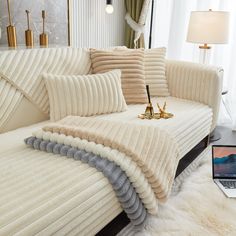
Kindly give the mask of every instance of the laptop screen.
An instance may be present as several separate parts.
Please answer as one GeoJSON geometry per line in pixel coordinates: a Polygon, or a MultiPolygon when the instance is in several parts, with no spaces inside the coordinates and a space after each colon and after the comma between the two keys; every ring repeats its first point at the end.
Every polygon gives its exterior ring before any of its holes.
{"type": "Polygon", "coordinates": [[[213,157],[212,161],[213,167],[213,177],[216,178],[236,178],[236,146],[213,146],[212,153],[213,157]]]}

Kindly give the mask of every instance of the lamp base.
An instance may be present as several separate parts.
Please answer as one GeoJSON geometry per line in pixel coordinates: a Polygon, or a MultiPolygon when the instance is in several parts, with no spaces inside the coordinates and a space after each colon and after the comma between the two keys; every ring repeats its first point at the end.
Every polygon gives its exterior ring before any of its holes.
{"type": "Polygon", "coordinates": [[[204,45],[200,45],[199,48],[202,49],[211,49],[211,45],[210,47],[209,45],[205,43],[204,45]]]}
{"type": "Polygon", "coordinates": [[[199,62],[203,64],[209,64],[210,60],[211,47],[206,44],[199,46],[200,51],[199,56],[199,62]]]}

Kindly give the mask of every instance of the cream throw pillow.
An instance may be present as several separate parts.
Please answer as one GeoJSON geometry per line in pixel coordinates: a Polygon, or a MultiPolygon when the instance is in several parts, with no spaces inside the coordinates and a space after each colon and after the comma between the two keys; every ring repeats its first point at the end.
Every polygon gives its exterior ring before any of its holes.
{"type": "Polygon", "coordinates": [[[165,63],[166,48],[161,48],[145,49],[144,57],[144,61],[145,79],[147,85],[149,85],[150,91],[150,95],[153,96],[169,96],[170,94],[168,88],[168,83],[167,83],[165,63]]]}
{"type": "Polygon", "coordinates": [[[46,87],[48,92],[50,105],[50,118],[53,122],[61,119],[69,115],[89,116],[106,113],[119,112],[126,110],[127,106],[125,102],[121,87],[121,70],[114,70],[103,74],[87,75],[64,75],[43,74],[46,83],[46,87]]]}
{"type": "Polygon", "coordinates": [[[94,73],[101,73],[106,72],[110,70],[116,69],[120,69],[122,72],[121,81],[123,94],[128,105],[129,104],[146,103],[147,101],[144,72],[144,50],[135,50],[133,51],[125,50],[105,51],[101,50],[91,49],[91,53],[92,71],[94,73]]]}

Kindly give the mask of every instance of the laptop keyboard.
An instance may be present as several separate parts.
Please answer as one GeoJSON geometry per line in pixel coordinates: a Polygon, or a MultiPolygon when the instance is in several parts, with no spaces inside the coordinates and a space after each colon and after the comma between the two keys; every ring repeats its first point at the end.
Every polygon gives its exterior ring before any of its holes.
{"type": "Polygon", "coordinates": [[[225,188],[232,189],[236,189],[236,181],[230,181],[220,180],[220,182],[225,188]]]}

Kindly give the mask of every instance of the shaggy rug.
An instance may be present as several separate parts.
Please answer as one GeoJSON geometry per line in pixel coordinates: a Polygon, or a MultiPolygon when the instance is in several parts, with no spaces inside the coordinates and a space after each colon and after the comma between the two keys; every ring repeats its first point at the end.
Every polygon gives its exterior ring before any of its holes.
{"type": "Polygon", "coordinates": [[[129,225],[118,234],[120,236],[131,236],[135,235],[144,236],[196,236],[236,236],[236,199],[228,199],[213,182],[212,178],[211,155],[211,148],[208,148],[176,179],[173,187],[171,196],[167,202],[159,207],[159,211],[157,216],[149,216],[145,223],[144,228],[140,231],[135,231],[131,224],[129,225]]]}

